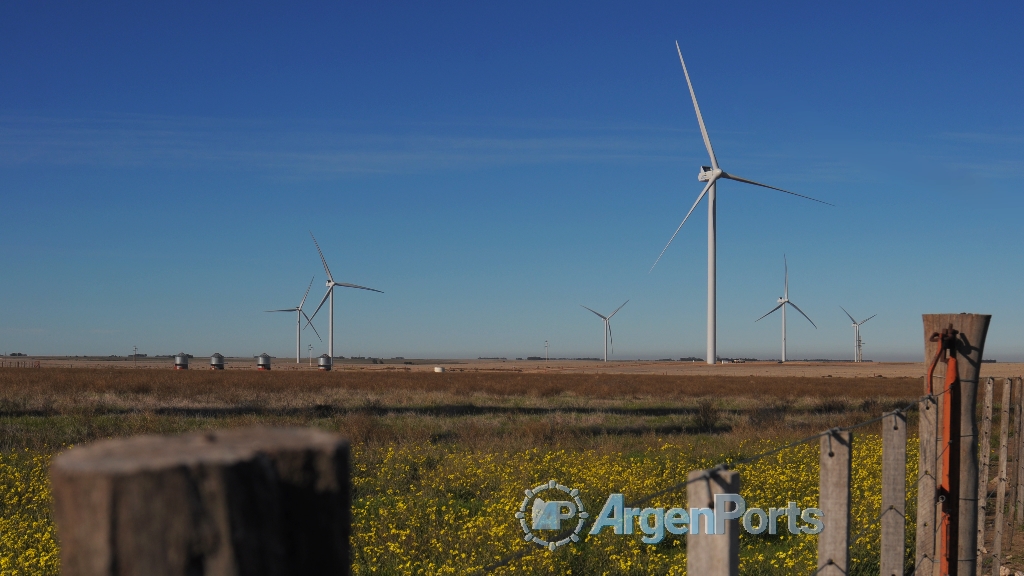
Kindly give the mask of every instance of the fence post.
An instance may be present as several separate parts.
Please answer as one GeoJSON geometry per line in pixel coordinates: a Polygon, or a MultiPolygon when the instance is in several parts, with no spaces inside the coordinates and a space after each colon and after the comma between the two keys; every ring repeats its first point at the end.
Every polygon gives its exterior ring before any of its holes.
{"type": "MultiPolygon", "coordinates": [[[[1019,451],[1016,446],[1016,441],[1021,433],[1021,414],[1019,405],[1021,401],[1021,386],[1012,378],[1008,381],[1011,388],[1010,415],[1010,425],[1007,442],[1007,464],[1008,468],[1007,479],[1007,505],[1010,519],[1014,518],[1014,509],[1016,501],[1019,455],[1019,451]]],[[[1010,537],[1009,542],[1012,546],[1013,522],[1009,521],[1010,537]]]]}
{"type": "Polygon", "coordinates": [[[1012,452],[1012,456],[1008,454],[1008,466],[1011,466],[1011,471],[1008,475],[1008,485],[1011,496],[1009,506],[1009,537],[1007,541],[1007,551],[1011,551],[1017,526],[1021,521],[1023,510],[1021,504],[1023,498],[1022,489],[1024,482],[1024,440],[1024,397],[1024,387],[1019,379],[1010,378],[1012,385],[1012,394],[1011,408],[1013,415],[1014,428],[1012,444],[1007,448],[1012,452]]]}
{"type": "Polygon", "coordinates": [[[960,381],[960,434],[957,551],[957,574],[967,575],[976,573],[977,553],[977,527],[978,521],[977,494],[978,466],[976,409],[977,387],[984,347],[991,315],[961,313],[957,314],[923,314],[923,321],[925,344],[925,361],[930,364],[939,344],[930,341],[931,335],[951,326],[959,332],[956,341],[956,348],[960,381]]]}
{"type": "Polygon", "coordinates": [[[906,448],[907,440],[906,417],[903,413],[897,411],[885,416],[882,421],[882,440],[883,444],[882,467],[880,569],[881,576],[902,576],[904,572],[905,546],[906,478],[906,448]]]}
{"type": "MultiPolygon", "coordinates": [[[[690,530],[687,535],[687,574],[697,574],[709,576],[738,576],[739,560],[739,520],[726,520],[724,534],[699,533],[701,522],[696,518],[691,518],[690,530]]],[[[714,469],[692,471],[688,474],[687,499],[689,508],[711,508],[716,515],[725,511],[715,509],[714,495],[719,494],[739,494],[740,486],[739,472],[714,469]]]]}
{"type": "Polygon", "coordinates": [[[1015,461],[1017,472],[1017,524],[1024,523],[1024,420],[1021,416],[1024,412],[1024,383],[1017,377],[1017,382],[1018,398],[1017,403],[1014,407],[1017,419],[1017,438],[1014,439],[1014,446],[1016,454],[1015,461]]]}
{"type": "Polygon", "coordinates": [[[824,528],[818,536],[818,545],[817,576],[847,576],[849,568],[850,481],[851,470],[852,432],[832,430],[820,438],[820,450],[819,507],[823,514],[824,528]]]}
{"type": "Polygon", "coordinates": [[[979,576],[983,573],[981,552],[984,548],[985,538],[985,522],[987,515],[987,501],[991,448],[991,431],[994,378],[990,377],[986,379],[982,416],[981,440],[979,444],[980,450],[979,484],[978,526],[977,547],[979,551],[979,559],[975,573],[979,576]]]}
{"type": "Polygon", "coordinates": [[[1004,515],[1005,497],[1007,485],[1007,449],[1009,420],[1011,378],[1004,379],[1002,394],[1002,400],[1000,414],[1000,431],[998,460],[999,458],[998,478],[994,526],[993,559],[993,576],[1000,576],[999,571],[1002,559],[1002,543],[1004,528],[1004,515]]]}
{"type": "Polygon", "coordinates": [[[915,562],[916,573],[928,575],[932,574],[935,564],[936,506],[934,497],[937,484],[937,416],[938,410],[936,399],[934,396],[923,399],[919,404],[919,461],[917,485],[918,491],[915,562]]]}
{"type": "Polygon", "coordinates": [[[146,436],[100,441],[70,450],[56,457],[50,469],[54,515],[61,546],[61,574],[65,576],[150,576],[292,574],[348,574],[350,517],[349,444],[335,435],[312,429],[258,427],[178,436],[146,436]]]}

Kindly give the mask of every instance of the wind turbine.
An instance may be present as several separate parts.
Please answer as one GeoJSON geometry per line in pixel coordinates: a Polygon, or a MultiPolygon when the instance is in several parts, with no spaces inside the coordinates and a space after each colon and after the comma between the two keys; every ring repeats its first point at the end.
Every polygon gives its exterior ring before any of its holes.
{"type": "Polygon", "coordinates": [[[608,316],[605,316],[599,313],[594,310],[582,305],[580,306],[590,311],[601,318],[604,324],[604,361],[608,362],[608,354],[609,340],[613,341],[610,325],[610,319],[629,301],[629,299],[608,316]]]}
{"type": "Polygon", "coordinates": [[[275,310],[270,310],[265,312],[297,312],[297,328],[296,337],[297,337],[296,348],[297,354],[296,359],[297,363],[300,363],[301,348],[301,321],[302,317],[306,317],[317,336],[322,341],[318,333],[311,323],[311,319],[303,312],[302,308],[310,290],[315,275],[312,279],[299,305],[294,308],[275,310]]]}
{"type": "Polygon", "coordinates": [[[690,78],[677,41],[676,46],[687,83],[705,145],[710,158],[711,166],[702,166],[697,180],[707,183],[695,202],[659,256],[651,270],[652,271],[690,215],[706,194],[708,198],[708,282],[707,323],[707,364],[715,364],[717,357],[716,345],[717,341],[716,324],[717,309],[716,304],[716,214],[717,210],[716,191],[716,182],[720,179],[727,179],[771,189],[831,206],[832,204],[806,196],[750,180],[725,172],[720,168],[701,114],[690,78]]]}
{"type": "Polygon", "coordinates": [[[855,357],[854,362],[862,362],[862,342],[860,336],[859,329],[862,324],[875,317],[877,314],[874,315],[858,323],[850,314],[850,313],[840,306],[850,319],[854,328],[855,344],[855,357]]]}
{"type": "Polygon", "coordinates": [[[755,323],[771,314],[778,309],[782,308],[782,352],[781,361],[786,363],[786,305],[792,306],[812,324],[816,330],[816,326],[810,318],[794,303],[789,300],[788,295],[788,265],[784,256],[785,276],[785,281],[784,296],[778,299],[778,305],[770,311],[755,321],[755,323]]]}
{"type": "Polygon", "coordinates": [[[382,291],[353,284],[335,282],[317,242],[311,232],[310,233],[319,254],[328,278],[326,283],[327,291],[309,321],[311,324],[311,318],[316,316],[317,313],[321,308],[326,300],[330,297],[329,314],[329,347],[328,354],[332,359],[334,358],[333,343],[334,321],[334,287],[343,287],[361,289],[381,293],[382,291]]]}

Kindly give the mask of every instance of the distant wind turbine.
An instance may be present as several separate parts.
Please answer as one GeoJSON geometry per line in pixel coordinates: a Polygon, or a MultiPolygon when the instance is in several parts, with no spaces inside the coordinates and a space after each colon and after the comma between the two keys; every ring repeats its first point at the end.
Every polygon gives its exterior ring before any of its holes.
{"type": "Polygon", "coordinates": [[[321,308],[326,300],[330,297],[329,314],[329,349],[328,353],[330,358],[334,358],[333,342],[334,322],[334,287],[341,287],[353,288],[382,293],[382,291],[353,284],[335,282],[317,242],[311,232],[310,233],[319,254],[328,279],[326,283],[327,291],[314,313],[309,319],[310,324],[312,319],[321,308]]]}
{"type": "Polygon", "coordinates": [[[862,324],[878,315],[876,314],[858,323],[850,314],[850,313],[841,306],[841,308],[851,320],[854,330],[855,353],[854,362],[862,362],[862,342],[860,336],[859,329],[862,324]]]}
{"type": "Polygon", "coordinates": [[[610,324],[610,320],[618,311],[622,309],[629,300],[627,300],[613,312],[607,316],[602,315],[594,310],[582,305],[580,306],[590,311],[601,318],[604,324],[604,361],[608,362],[608,355],[609,341],[610,339],[613,345],[613,339],[610,324]]]}
{"type": "Polygon", "coordinates": [[[298,364],[300,362],[301,350],[301,320],[304,316],[310,322],[309,326],[312,327],[318,338],[322,340],[315,328],[312,326],[310,318],[305,314],[302,308],[310,290],[313,280],[315,277],[314,275],[299,305],[294,308],[275,310],[270,310],[265,312],[297,312],[296,351],[297,353],[296,360],[298,364]]]}
{"type": "Polygon", "coordinates": [[[778,299],[778,305],[770,311],[755,321],[755,323],[768,316],[778,309],[782,308],[782,352],[781,361],[786,363],[786,305],[792,306],[812,324],[816,329],[816,326],[810,318],[794,303],[789,300],[788,295],[788,264],[784,256],[785,276],[785,281],[784,296],[778,299]]]}
{"type": "Polygon", "coordinates": [[[831,206],[832,204],[806,196],[750,180],[725,172],[720,168],[701,114],[690,78],[677,41],[677,52],[684,71],[689,90],[705,145],[710,158],[711,166],[702,166],[697,180],[707,183],[695,202],[662,251],[651,270],[652,271],[690,215],[706,194],[708,198],[708,255],[707,330],[707,364],[715,364],[717,356],[717,334],[716,319],[717,315],[716,298],[716,213],[717,209],[716,192],[716,181],[720,179],[729,179],[775,190],[831,206]]]}

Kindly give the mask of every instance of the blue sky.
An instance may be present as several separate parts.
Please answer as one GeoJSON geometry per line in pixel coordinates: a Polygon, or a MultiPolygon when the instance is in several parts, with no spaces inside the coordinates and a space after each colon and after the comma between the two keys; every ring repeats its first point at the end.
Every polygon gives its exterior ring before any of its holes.
{"type": "MultiPolygon", "coordinates": [[[[461,357],[541,355],[547,339],[553,356],[598,356],[602,323],[579,304],[607,312],[631,299],[613,321],[615,358],[704,356],[706,280],[706,208],[701,205],[652,273],[650,266],[702,188],[696,173],[707,160],[673,42],[682,47],[719,161],[727,171],[831,202],[834,208],[729,181],[719,186],[719,353],[724,356],[779,357],[778,316],[753,323],[781,295],[784,253],[790,262],[790,296],[819,326],[790,317],[789,357],[851,357],[853,331],[839,305],[859,317],[879,314],[862,329],[866,359],[920,359],[922,313],[971,311],[993,314],[986,357],[1024,360],[1020,214],[1024,208],[1023,7],[1019,4],[961,4],[683,3],[514,3],[308,3],[304,5],[188,2],[107,4],[6,2],[0,5],[0,263],[0,351],[68,355],[178,352],[287,355],[294,350],[294,317],[262,310],[295,306],[313,275],[312,306],[322,297],[325,277],[308,232],[316,234],[337,280],[380,288],[384,295],[351,290],[337,294],[336,355],[461,357]]],[[[303,340],[326,350],[307,329],[303,340]]],[[[323,311],[315,323],[326,337],[323,311]]]]}

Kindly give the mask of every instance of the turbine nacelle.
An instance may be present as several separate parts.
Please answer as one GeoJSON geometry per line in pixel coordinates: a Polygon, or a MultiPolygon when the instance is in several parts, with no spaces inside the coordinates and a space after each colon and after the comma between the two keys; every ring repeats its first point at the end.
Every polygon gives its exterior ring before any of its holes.
{"type": "Polygon", "coordinates": [[[698,180],[704,182],[708,182],[715,178],[719,177],[723,171],[720,169],[714,169],[708,166],[701,166],[701,171],[698,175],[698,180]]]}

